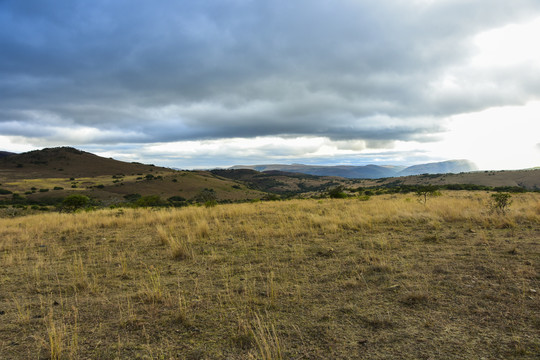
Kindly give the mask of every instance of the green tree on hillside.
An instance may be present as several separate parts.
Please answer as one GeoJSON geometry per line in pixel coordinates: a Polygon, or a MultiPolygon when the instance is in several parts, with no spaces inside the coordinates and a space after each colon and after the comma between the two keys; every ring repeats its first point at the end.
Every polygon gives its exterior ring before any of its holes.
{"type": "Polygon", "coordinates": [[[342,185],[338,185],[340,186],[335,187],[328,191],[328,194],[330,198],[346,198],[349,196],[343,191],[345,190],[343,186],[342,185]]]}
{"type": "Polygon", "coordinates": [[[77,194],[73,194],[68,196],[62,201],[62,204],[63,208],[69,211],[74,211],[80,208],[82,208],[88,205],[90,201],[89,197],[88,197],[84,195],[77,194]]]}
{"type": "Polygon", "coordinates": [[[166,205],[166,202],[158,195],[149,195],[147,196],[143,196],[138,199],[135,203],[137,206],[144,207],[149,207],[162,206],[166,205]]]}
{"type": "Polygon", "coordinates": [[[217,194],[214,189],[209,188],[205,188],[199,192],[193,199],[196,202],[205,204],[205,206],[209,207],[217,205],[217,194]]]}

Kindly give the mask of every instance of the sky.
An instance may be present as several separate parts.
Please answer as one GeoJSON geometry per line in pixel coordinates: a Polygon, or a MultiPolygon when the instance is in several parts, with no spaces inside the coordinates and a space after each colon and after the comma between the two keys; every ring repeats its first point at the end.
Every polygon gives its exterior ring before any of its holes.
{"type": "Polygon", "coordinates": [[[481,169],[516,169],[540,166],[540,0],[199,0],[195,1],[105,0],[0,0],[0,151],[22,152],[48,147],[71,146],[103,156],[185,169],[276,163],[409,165],[454,159],[469,159],[481,169]]]}

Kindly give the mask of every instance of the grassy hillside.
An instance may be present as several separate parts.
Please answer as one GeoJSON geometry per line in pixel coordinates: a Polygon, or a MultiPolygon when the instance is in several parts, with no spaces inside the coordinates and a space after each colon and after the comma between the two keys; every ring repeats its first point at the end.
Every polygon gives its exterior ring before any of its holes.
{"type": "Polygon", "coordinates": [[[204,189],[213,189],[219,201],[233,201],[263,198],[266,194],[260,191],[250,189],[232,180],[218,177],[203,171],[177,171],[171,169],[137,163],[129,163],[101,157],[69,147],[46,149],[0,158],[0,189],[12,192],[0,196],[0,200],[4,199],[9,200],[14,192],[33,203],[50,203],[57,202],[71,193],[85,194],[103,205],[115,204],[126,201],[124,195],[137,194],[141,196],[158,195],[164,200],[174,196],[191,199],[204,189]]]}
{"type": "Polygon", "coordinates": [[[0,354],[9,359],[47,358],[154,359],[441,359],[537,359],[540,351],[540,193],[515,194],[508,214],[489,213],[489,193],[446,192],[422,205],[408,195],[384,195],[368,200],[302,200],[157,210],[129,209],[64,214],[54,213],[0,220],[0,354]]]}
{"type": "Polygon", "coordinates": [[[381,186],[390,184],[397,185],[401,184],[406,185],[416,185],[429,184],[438,185],[461,184],[471,184],[495,187],[509,186],[521,187],[530,190],[540,190],[540,169],[531,169],[529,170],[501,171],[485,171],[454,174],[436,174],[409,176],[374,180],[358,180],[357,183],[364,187],[375,186],[381,186]]]}
{"type": "Polygon", "coordinates": [[[0,176],[12,179],[45,178],[84,178],[108,175],[136,175],[137,173],[160,172],[168,172],[170,169],[138,163],[130,163],[102,157],[70,147],[59,147],[57,148],[47,148],[0,158],[0,176]]]}

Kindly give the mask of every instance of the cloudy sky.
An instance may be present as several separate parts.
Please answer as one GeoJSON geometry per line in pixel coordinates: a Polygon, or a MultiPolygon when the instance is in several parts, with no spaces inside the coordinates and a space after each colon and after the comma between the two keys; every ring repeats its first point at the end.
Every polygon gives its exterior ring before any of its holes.
{"type": "Polygon", "coordinates": [[[182,168],[201,168],[242,164],[279,163],[336,164],[411,164],[452,159],[470,159],[483,169],[510,169],[540,166],[540,0],[199,0],[195,1],[107,0],[0,0],[0,150],[19,152],[48,147],[68,145],[109,157],[182,168]]]}

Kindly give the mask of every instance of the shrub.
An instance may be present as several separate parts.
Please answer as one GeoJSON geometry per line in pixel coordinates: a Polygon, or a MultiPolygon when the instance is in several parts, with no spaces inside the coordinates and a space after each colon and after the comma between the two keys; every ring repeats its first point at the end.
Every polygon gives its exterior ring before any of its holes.
{"type": "Polygon", "coordinates": [[[50,190],[46,188],[43,189],[39,189],[39,192],[47,192],[50,190]]]}
{"type": "Polygon", "coordinates": [[[149,207],[162,206],[167,204],[157,195],[150,195],[148,196],[143,196],[136,201],[136,205],[138,206],[145,207],[149,207]]]}
{"type": "Polygon", "coordinates": [[[3,195],[12,194],[12,192],[8,190],[4,189],[0,189],[0,195],[3,195]]]}
{"type": "Polygon", "coordinates": [[[62,202],[62,204],[65,209],[73,211],[77,209],[85,207],[89,203],[90,199],[86,196],[78,194],[74,194],[66,197],[62,202]]]}
{"type": "Polygon", "coordinates": [[[55,190],[62,190],[65,188],[56,186],[52,189],[55,190]]]}
{"type": "Polygon", "coordinates": [[[344,191],[344,187],[340,185],[328,191],[329,198],[347,198],[348,196],[344,191]]]}
{"type": "Polygon", "coordinates": [[[217,195],[214,189],[208,188],[206,188],[202,190],[192,199],[195,201],[199,203],[216,202],[217,200],[217,195]]]}
{"type": "Polygon", "coordinates": [[[497,194],[492,194],[491,197],[490,208],[491,212],[496,212],[500,214],[505,214],[508,210],[508,209],[512,202],[510,193],[495,193],[497,194]]]}
{"type": "Polygon", "coordinates": [[[134,202],[141,198],[141,195],[136,193],[132,194],[128,194],[123,196],[124,198],[125,199],[130,202],[134,202]]]}

